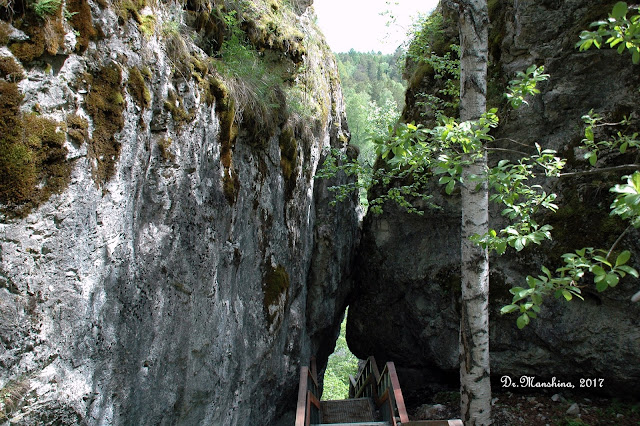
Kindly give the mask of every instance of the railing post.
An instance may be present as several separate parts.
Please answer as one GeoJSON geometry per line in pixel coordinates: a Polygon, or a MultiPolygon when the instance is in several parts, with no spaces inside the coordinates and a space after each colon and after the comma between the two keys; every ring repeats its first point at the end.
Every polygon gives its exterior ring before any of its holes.
{"type": "Polygon", "coordinates": [[[309,368],[305,366],[302,366],[300,371],[299,388],[297,405],[296,412],[296,419],[295,426],[305,426],[305,418],[307,406],[307,387],[309,372],[309,368]]]}
{"type": "Polygon", "coordinates": [[[318,380],[317,374],[316,357],[314,356],[312,356],[310,362],[311,374],[315,381],[317,382],[318,380]]]}
{"type": "Polygon", "coordinates": [[[394,401],[400,418],[400,422],[403,423],[408,422],[409,420],[405,405],[396,370],[393,362],[387,362],[387,368],[390,378],[394,401]]]}

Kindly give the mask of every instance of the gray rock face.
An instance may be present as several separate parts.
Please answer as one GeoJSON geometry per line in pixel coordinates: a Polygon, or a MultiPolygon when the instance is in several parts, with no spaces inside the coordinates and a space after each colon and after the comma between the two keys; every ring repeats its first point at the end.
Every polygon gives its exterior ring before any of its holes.
{"type": "MultiPolygon", "coordinates": [[[[90,42],[84,55],[64,51],[65,62],[56,73],[45,73],[38,67],[29,68],[20,86],[26,111],[38,103],[44,115],[61,120],[72,112],[89,118],[89,132],[97,130],[84,108],[87,89],[76,82],[98,61],[116,63],[126,82],[129,67],[150,67],[150,108],[141,108],[127,88],[124,92],[124,126],[115,136],[120,148],[113,175],[103,184],[97,184],[92,173],[100,159],[92,160],[86,144],[78,146],[67,140],[68,158],[73,164],[69,186],[22,219],[3,217],[0,227],[0,422],[10,419],[12,424],[184,424],[233,425],[269,424],[296,402],[299,366],[337,333],[348,286],[347,278],[358,222],[353,202],[337,210],[327,204],[326,187],[331,183],[312,179],[325,148],[344,148],[346,125],[336,66],[308,14],[299,13],[293,25],[317,43],[308,43],[304,63],[320,89],[306,94],[309,104],[327,113],[295,129],[294,153],[288,153],[289,173],[285,173],[282,140],[285,130],[281,126],[260,145],[242,128],[232,148],[232,168],[223,162],[223,121],[217,111],[222,99],[208,105],[199,81],[176,72],[164,38],[157,33],[145,39],[133,21],[119,26],[113,9],[92,7],[93,17],[105,33],[102,39],[90,42]],[[172,90],[180,95],[180,104],[191,116],[183,123],[162,106],[172,90]],[[232,198],[224,184],[233,171],[237,177],[232,198]]],[[[173,19],[179,22],[183,13],[158,3],[154,8],[157,29],[173,19]]]]}
{"type": "MultiPolygon", "coordinates": [[[[525,375],[548,379],[571,380],[578,390],[581,378],[604,378],[604,387],[592,390],[621,395],[637,394],[640,389],[640,367],[636,358],[640,351],[639,306],[629,301],[640,286],[640,281],[626,277],[618,287],[599,294],[594,288],[585,288],[585,301],[562,303],[552,298],[545,302],[541,316],[522,331],[517,329],[514,316],[501,316],[498,309],[511,301],[509,287],[526,285],[525,276],[540,274],[540,264],[554,269],[560,266],[559,255],[584,247],[610,248],[627,225],[610,217],[608,188],[620,181],[621,173],[581,175],[552,182],[549,188],[559,192],[558,204],[566,206],[556,214],[541,218],[554,226],[554,242],[491,259],[491,366],[495,389],[500,389],[499,377],[506,374],[516,380],[525,375]]],[[[419,402],[423,391],[433,392],[458,385],[459,274],[460,216],[458,196],[448,197],[437,187],[434,201],[444,207],[441,211],[429,210],[421,217],[407,214],[388,204],[382,216],[366,216],[357,262],[354,295],[350,301],[347,336],[350,347],[358,357],[374,354],[380,361],[393,360],[398,368],[405,396],[419,402]]],[[[579,30],[606,13],[606,7],[585,1],[562,2],[499,2],[499,17],[492,22],[504,32],[490,50],[497,65],[493,75],[506,81],[532,63],[544,66],[552,78],[541,86],[542,94],[533,99],[530,106],[510,113],[501,112],[501,125],[495,134],[497,147],[525,150],[536,142],[556,150],[569,160],[569,172],[590,169],[577,146],[583,136],[581,116],[593,108],[609,121],[619,120],[624,115],[638,118],[637,91],[640,77],[629,56],[606,50],[579,53],[574,47],[579,30]]],[[[598,167],[635,162],[633,157],[610,156],[599,160],[598,167]]],[[[637,268],[638,234],[627,234],[620,245],[633,251],[637,268]]],[[[492,213],[491,228],[500,229],[500,209],[498,205],[492,213]]],[[[420,86],[415,92],[429,88],[420,86]]]]}

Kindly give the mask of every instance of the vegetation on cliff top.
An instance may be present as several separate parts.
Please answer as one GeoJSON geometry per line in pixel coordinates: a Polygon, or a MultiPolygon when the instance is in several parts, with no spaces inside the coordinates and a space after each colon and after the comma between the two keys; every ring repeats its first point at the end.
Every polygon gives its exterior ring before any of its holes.
{"type": "MultiPolygon", "coordinates": [[[[168,18],[159,12],[160,5],[141,0],[123,0],[114,2],[98,1],[101,8],[115,10],[120,25],[137,28],[145,38],[156,37],[162,40],[173,65],[173,79],[195,80],[202,91],[202,99],[209,105],[216,104],[216,111],[221,123],[221,160],[224,169],[223,188],[226,199],[233,205],[239,192],[239,180],[233,162],[235,139],[239,135],[257,150],[263,150],[284,128],[291,129],[278,138],[282,153],[281,168],[290,195],[295,187],[300,169],[300,153],[309,143],[299,143],[309,135],[309,129],[325,124],[333,106],[331,98],[338,77],[331,69],[328,78],[316,74],[322,71],[305,63],[305,56],[310,50],[318,57],[329,51],[315,35],[312,22],[301,23],[299,4],[280,0],[240,1],[190,0],[180,4],[181,9],[172,10],[168,18]]],[[[66,31],[71,27],[75,36],[77,53],[83,54],[92,42],[105,36],[93,20],[92,12],[86,0],[71,0],[64,4],[56,0],[41,0],[31,3],[9,2],[0,6],[0,44],[7,45],[19,63],[10,57],[0,58],[1,77],[10,85],[24,76],[23,67],[48,67],[49,56],[62,52],[66,31]],[[11,38],[12,27],[25,32],[27,40],[11,38]]],[[[125,67],[118,58],[103,65],[96,65],[75,84],[88,90],[83,107],[93,123],[84,123],[73,114],[67,119],[67,133],[71,141],[78,143],[89,142],[88,154],[93,164],[93,175],[98,185],[104,185],[113,175],[120,153],[118,134],[123,128],[127,92],[141,109],[149,109],[153,101],[149,71],[143,68],[125,67]]],[[[13,210],[33,198],[24,194],[37,178],[27,178],[25,170],[31,168],[26,153],[4,154],[5,162],[17,161],[5,167],[5,188],[13,188],[2,197],[13,210]],[[16,188],[15,181],[25,183],[16,188]]],[[[169,90],[167,99],[159,100],[172,119],[172,129],[178,133],[195,117],[196,109],[186,109],[184,99],[174,90],[169,90]]],[[[165,161],[171,160],[171,144],[162,144],[162,156],[165,161]]],[[[11,104],[13,109],[20,107],[20,102],[11,104]]]]}

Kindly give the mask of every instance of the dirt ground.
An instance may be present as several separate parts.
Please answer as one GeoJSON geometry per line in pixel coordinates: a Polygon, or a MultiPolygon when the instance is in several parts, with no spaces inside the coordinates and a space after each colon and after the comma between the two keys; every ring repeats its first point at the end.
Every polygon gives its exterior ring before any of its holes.
{"type": "MultiPolygon", "coordinates": [[[[495,426],[575,426],[594,425],[640,426],[640,395],[633,400],[624,401],[599,397],[583,397],[560,393],[534,393],[523,395],[513,394],[509,392],[498,392],[493,394],[493,404],[492,413],[495,426]]],[[[409,412],[411,420],[421,420],[460,418],[459,393],[450,392],[437,394],[431,403],[423,405],[409,412]]]]}

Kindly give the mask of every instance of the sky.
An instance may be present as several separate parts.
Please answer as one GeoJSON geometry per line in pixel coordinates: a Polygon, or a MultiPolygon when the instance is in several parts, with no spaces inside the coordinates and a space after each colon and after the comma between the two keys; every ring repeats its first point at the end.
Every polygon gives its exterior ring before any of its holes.
{"type": "Polygon", "coordinates": [[[437,7],[438,0],[314,0],[313,5],[318,19],[318,23],[324,34],[333,52],[347,52],[351,49],[362,52],[379,51],[383,53],[393,53],[404,40],[413,18],[419,13],[427,14],[437,7]],[[391,10],[396,19],[394,24],[388,27],[386,23],[390,21],[389,15],[381,16],[380,13],[391,10]]]}

